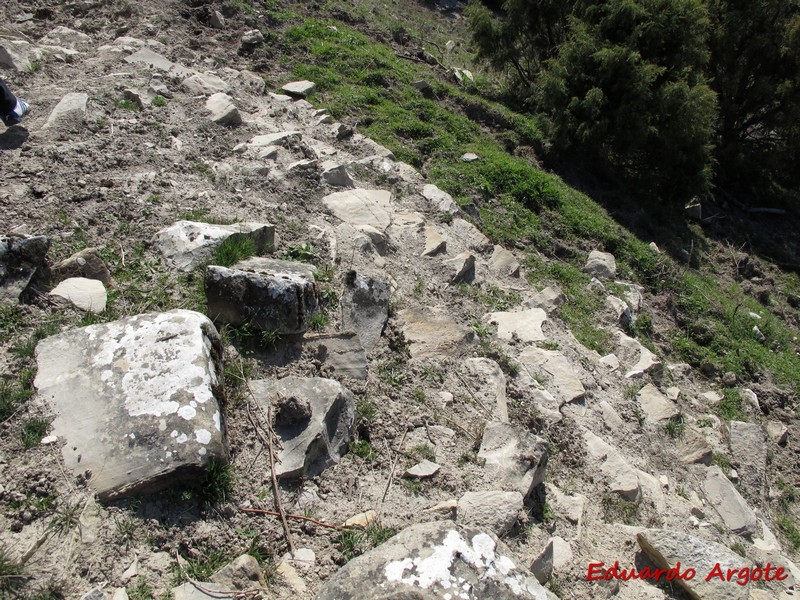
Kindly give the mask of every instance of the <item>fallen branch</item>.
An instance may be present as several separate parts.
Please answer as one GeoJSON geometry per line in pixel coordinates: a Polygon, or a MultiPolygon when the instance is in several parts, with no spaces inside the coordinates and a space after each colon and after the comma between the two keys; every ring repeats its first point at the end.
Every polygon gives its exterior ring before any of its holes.
{"type": "MultiPolygon", "coordinates": [[[[306,521],[323,527],[339,531],[347,531],[352,528],[334,525],[301,515],[285,513],[283,516],[288,518],[306,521]]],[[[241,511],[247,513],[258,514],[262,514],[274,516],[282,516],[279,512],[261,509],[242,508],[241,511]]]]}
{"type": "MultiPolygon", "coordinates": [[[[295,549],[294,544],[283,507],[275,467],[275,457],[272,437],[274,433],[271,426],[271,402],[268,406],[266,417],[267,423],[266,431],[267,435],[265,436],[259,425],[257,425],[251,411],[250,402],[247,402],[247,409],[248,417],[261,441],[267,445],[268,449],[272,487],[275,506],[281,521],[284,532],[291,556],[294,557],[295,553],[295,549]]],[[[247,381],[245,380],[248,392],[253,402],[256,402],[255,397],[247,381]]],[[[243,373],[242,377],[244,381],[243,373]]]]}

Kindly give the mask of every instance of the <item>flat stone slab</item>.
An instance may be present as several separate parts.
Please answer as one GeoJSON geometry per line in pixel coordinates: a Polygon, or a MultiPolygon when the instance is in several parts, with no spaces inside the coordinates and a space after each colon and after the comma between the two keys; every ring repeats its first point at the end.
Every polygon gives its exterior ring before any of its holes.
{"type": "Polygon", "coordinates": [[[657,356],[635,339],[628,336],[623,333],[618,331],[616,334],[618,346],[618,355],[621,363],[628,369],[625,374],[625,378],[639,378],[646,374],[653,372],[657,372],[662,369],[663,365],[657,356]]]}
{"type": "Polygon", "coordinates": [[[752,493],[753,497],[760,498],[764,497],[766,490],[766,474],[768,454],[767,437],[764,430],[759,423],[730,421],[730,443],[732,459],[741,480],[741,484],[752,493]]]}
{"type": "Polygon", "coordinates": [[[382,232],[391,224],[393,208],[391,201],[391,193],[384,190],[368,190],[359,188],[330,194],[322,198],[322,203],[340,220],[353,226],[368,225],[382,232]]]}
{"type": "Polygon", "coordinates": [[[403,309],[397,314],[403,323],[403,334],[405,339],[409,344],[409,348],[412,358],[417,358],[442,355],[461,356],[466,349],[474,343],[475,335],[473,331],[457,323],[450,315],[436,309],[403,309]]]}
{"type": "Polygon", "coordinates": [[[433,477],[442,467],[436,463],[429,460],[425,459],[405,471],[403,477],[414,479],[425,479],[433,477]]]}
{"type": "Polygon", "coordinates": [[[742,535],[752,536],[757,530],[757,519],[745,500],[731,482],[726,477],[719,467],[713,466],[707,470],[706,477],[702,485],[705,498],[717,512],[729,531],[742,535]]]}
{"type": "Polygon", "coordinates": [[[676,447],[676,452],[681,462],[685,464],[699,464],[710,465],[713,458],[713,454],[712,449],[706,439],[698,432],[692,428],[688,428],[678,441],[676,447]]]}
{"type": "Polygon", "coordinates": [[[679,411],[677,405],[660,392],[657,387],[649,383],[638,391],[636,398],[644,413],[648,422],[656,424],[669,419],[678,415],[679,411]]]}
{"type": "Polygon", "coordinates": [[[519,355],[518,361],[529,373],[533,377],[539,375],[548,380],[543,384],[559,402],[559,406],[581,399],[585,396],[585,389],[580,380],[576,375],[569,360],[556,350],[546,350],[536,347],[529,347],[519,355]]]}
{"type": "Polygon", "coordinates": [[[290,95],[304,98],[311,94],[315,90],[316,84],[313,82],[305,80],[286,83],[280,90],[290,95]]]}
{"type": "Polygon", "coordinates": [[[211,459],[224,461],[227,455],[218,400],[221,389],[221,343],[216,329],[208,318],[193,311],[176,310],[165,313],[149,313],[109,323],[74,329],[41,341],[36,350],[38,370],[34,384],[40,397],[55,413],[52,433],[64,442],[62,454],[66,467],[76,475],[91,472],[90,484],[103,500],[156,491],[188,479],[196,479],[211,459]]]}
{"type": "Polygon", "coordinates": [[[205,107],[211,114],[211,118],[212,122],[222,125],[237,125],[242,123],[242,117],[232,97],[222,92],[218,92],[211,95],[206,101],[205,107]]]}
{"type": "Polygon", "coordinates": [[[153,242],[171,267],[185,273],[211,259],[215,249],[225,240],[235,234],[249,238],[254,242],[257,254],[262,254],[271,250],[274,246],[275,226],[271,224],[248,222],[223,225],[181,220],[157,232],[153,238],[153,242]]]}
{"type": "Polygon", "coordinates": [[[320,474],[326,467],[337,462],[346,451],[350,440],[354,423],[354,402],[352,393],[336,380],[314,377],[309,378],[290,376],[277,380],[256,380],[250,382],[250,387],[257,402],[266,408],[271,403],[276,422],[274,430],[281,443],[276,466],[276,475],[287,478],[300,477],[312,477],[320,474]],[[294,409],[290,415],[283,407],[287,401],[300,406],[308,406],[306,411],[294,409]]]}
{"type": "Polygon", "coordinates": [[[738,571],[744,567],[751,567],[753,563],[720,544],[704,541],[681,532],[656,529],[650,529],[639,532],[636,537],[639,545],[658,568],[669,569],[680,563],[682,572],[686,567],[696,570],[696,576],[688,580],[675,578],[675,583],[686,591],[690,597],[700,600],[748,600],[750,584],[740,585],[735,578],[728,582],[715,577],[706,582],[707,577],[718,565],[724,574],[729,568],[738,571]]]}
{"type": "Polygon", "coordinates": [[[513,312],[495,312],[484,315],[483,321],[497,326],[497,338],[508,342],[515,338],[523,342],[530,343],[547,340],[542,330],[542,326],[547,317],[547,313],[540,308],[532,308],[528,310],[513,312]]]}
{"type": "Polygon", "coordinates": [[[57,285],[49,294],[63,298],[82,310],[98,314],[104,311],[106,307],[107,297],[107,293],[104,284],[98,280],[79,277],[75,277],[66,279],[57,285]]]}
{"type": "Polygon", "coordinates": [[[283,334],[301,334],[307,329],[310,317],[317,310],[319,303],[313,276],[315,266],[303,263],[258,257],[253,257],[229,267],[209,266],[206,271],[205,282],[208,315],[216,321],[239,326],[247,324],[263,331],[271,331],[283,334]]]}
{"type": "Polygon", "coordinates": [[[311,337],[307,335],[304,338],[304,345],[322,365],[323,373],[327,376],[344,377],[363,380],[367,379],[367,360],[366,353],[355,332],[345,332],[340,334],[324,334],[311,337]]]}
{"type": "Polygon", "coordinates": [[[222,79],[215,74],[206,72],[207,73],[197,73],[189,77],[183,81],[183,85],[192,93],[209,96],[220,93],[226,93],[230,91],[230,86],[222,79]]]}
{"type": "Polygon", "coordinates": [[[610,491],[617,494],[630,501],[638,501],[641,496],[641,490],[639,480],[633,467],[623,456],[619,450],[606,442],[601,438],[584,427],[583,437],[590,455],[598,463],[610,491]]]}
{"type": "Polygon", "coordinates": [[[499,484],[501,488],[520,492],[526,499],[530,494],[544,479],[549,453],[546,441],[521,426],[508,423],[490,422],[485,427],[478,456],[485,460],[485,468],[488,478],[499,484]]]}
{"type": "Polygon", "coordinates": [[[301,132],[297,131],[284,131],[274,133],[258,135],[251,138],[247,144],[247,147],[254,149],[259,149],[271,146],[281,146],[291,139],[300,139],[302,136],[301,132]]]}
{"type": "Polygon", "coordinates": [[[432,226],[427,226],[424,228],[425,246],[421,256],[433,256],[437,254],[446,252],[446,239],[441,235],[436,227],[432,226]]]}
{"type": "Polygon", "coordinates": [[[534,295],[531,299],[527,301],[525,305],[531,308],[540,308],[549,313],[555,310],[566,301],[566,297],[561,290],[555,287],[547,287],[534,295]]]}
{"type": "Polygon", "coordinates": [[[371,551],[350,561],[326,582],[315,598],[319,600],[335,600],[352,599],[365,600],[412,599],[416,600],[469,599],[516,600],[557,600],[556,596],[544,588],[511,552],[494,534],[478,528],[459,526],[448,520],[412,525],[371,551]]]}
{"type": "Polygon", "coordinates": [[[390,297],[390,290],[388,284],[358,273],[352,279],[348,281],[342,297],[343,315],[343,325],[346,330],[355,330],[365,350],[369,352],[376,346],[380,339],[388,318],[390,297]]]}
{"type": "Polygon", "coordinates": [[[85,125],[88,99],[88,94],[84,93],[67,93],[59,102],[51,112],[42,130],[60,129],[69,130],[75,130],[85,125]]]}
{"type": "Polygon", "coordinates": [[[509,251],[500,246],[496,245],[488,262],[489,268],[498,275],[502,276],[519,277],[520,269],[520,265],[515,256],[509,251]]]}

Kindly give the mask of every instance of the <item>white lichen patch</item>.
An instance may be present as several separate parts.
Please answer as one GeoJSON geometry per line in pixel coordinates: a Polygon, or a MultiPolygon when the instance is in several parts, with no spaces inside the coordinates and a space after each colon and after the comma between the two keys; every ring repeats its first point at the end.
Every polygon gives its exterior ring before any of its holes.
{"type": "Polygon", "coordinates": [[[204,429],[195,430],[196,441],[201,444],[206,445],[211,441],[212,435],[208,430],[204,429]]]}
{"type": "Polygon", "coordinates": [[[443,600],[470,600],[474,598],[472,584],[453,574],[455,560],[462,560],[474,569],[479,580],[494,579],[501,581],[516,595],[546,600],[541,590],[531,585],[524,573],[518,571],[510,558],[495,553],[496,544],[492,537],[483,533],[475,534],[469,542],[457,530],[450,530],[440,545],[435,546],[429,555],[406,558],[388,563],[384,568],[384,574],[388,582],[397,582],[426,589],[430,589],[436,586],[448,591],[442,594],[443,600]]]}
{"type": "Polygon", "coordinates": [[[101,370],[103,381],[125,397],[125,406],[130,416],[152,415],[161,416],[177,413],[186,420],[194,418],[197,406],[213,400],[212,384],[216,384],[216,375],[211,352],[211,343],[203,332],[204,317],[184,310],[152,316],[149,320],[132,320],[116,331],[106,331],[97,337],[98,349],[93,358],[93,365],[101,370]],[[188,406],[173,397],[176,389],[181,389],[189,401],[188,406]]]}

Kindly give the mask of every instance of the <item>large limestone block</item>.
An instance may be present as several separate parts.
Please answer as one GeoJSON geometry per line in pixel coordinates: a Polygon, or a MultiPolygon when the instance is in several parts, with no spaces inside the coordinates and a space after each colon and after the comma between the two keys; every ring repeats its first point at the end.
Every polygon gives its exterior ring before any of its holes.
{"type": "Polygon", "coordinates": [[[291,140],[299,140],[302,136],[299,131],[285,131],[259,135],[255,136],[249,140],[246,147],[257,150],[273,146],[281,146],[291,140]]]}
{"type": "Polygon", "coordinates": [[[711,504],[720,516],[729,531],[742,535],[751,535],[755,533],[757,528],[757,519],[744,499],[724,474],[718,467],[714,466],[708,469],[703,485],[703,491],[707,501],[711,504]]]}
{"type": "Polygon", "coordinates": [[[651,383],[649,383],[638,391],[636,398],[643,411],[647,421],[656,424],[671,419],[679,414],[679,410],[676,404],[670,400],[663,394],[651,383]]]}
{"type": "Polygon", "coordinates": [[[678,456],[682,463],[687,464],[698,464],[710,465],[713,457],[712,449],[705,438],[696,430],[689,428],[677,442],[676,451],[678,456]]]}
{"type": "Polygon", "coordinates": [[[491,490],[487,491],[466,492],[459,500],[457,506],[457,522],[462,525],[473,526],[492,531],[495,535],[502,536],[510,532],[523,509],[523,497],[518,491],[501,491],[491,490]]]}
{"type": "Polygon", "coordinates": [[[497,326],[497,338],[508,342],[515,338],[523,342],[530,343],[547,339],[542,330],[542,326],[547,317],[546,312],[540,308],[531,308],[531,309],[515,312],[495,312],[484,315],[483,321],[497,326]]]}
{"type": "Polygon", "coordinates": [[[352,560],[329,580],[315,596],[316,600],[334,600],[353,599],[364,600],[395,599],[434,600],[467,598],[501,600],[556,600],[556,596],[544,588],[496,536],[480,529],[460,526],[448,521],[412,525],[368,553],[352,560]]]}
{"type": "Polygon", "coordinates": [[[307,80],[286,83],[281,89],[281,91],[293,96],[304,98],[313,93],[316,87],[315,83],[307,80]]]}
{"type": "Polygon", "coordinates": [[[254,242],[257,254],[262,254],[272,250],[274,244],[275,226],[268,223],[256,223],[248,222],[223,225],[181,220],[157,232],[153,238],[153,242],[170,266],[182,272],[186,272],[211,259],[215,249],[226,239],[234,235],[248,237],[254,242]]]}
{"type": "Polygon", "coordinates": [[[474,331],[459,324],[448,314],[440,310],[432,309],[404,309],[397,314],[403,323],[403,334],[405,339],[409,344],[409,348],[412,358],[418,358],[443,355],[461,356],[468,347],[474,343],[475,336],[474,331]]]}
{"type": "Polygon", "coordinates": [[[312,477],[318,475],[328,466],[337,462],[346,451],[350,440],[354,423],[354,402],[352,393],[338,382],[330,379],[289,376],[279,380],[258,380],[250,382],[250,387],[257,402],[265,407],[271,404],[275,420],[274,430],[281,443],[275,473],[280,477],[312,477]]]}
{"type": "Polygon", "coordinates": [[[641,490],[640,483],[635,470],[618,449],[587,429],[583,429],[583,437],[590,455],[598,463],[610,491],[617,494],[630,501],[638,501],[641,497],[641,490]]]}
{"type": "Polygon", "coordinates": [[[41,51],[35,45],[23,40],[4,40],[0,41],[0,65],[22,72],[30,72],[33,62],[41,59],[41,51]]]}
{"type": "Polygon", "coordinates": [[[759,423],[732,421],[730,425],[730,444],[732,457],[743,486],[751,492],[756,499],[764,496],[766,488],[767,446],[767,436],[759,423]]]}
{"type": "Polygon", "coordinates": [[[392,212],[391,193],[384,190],[353,189],[329,194],[322,199],[322,203],[340,220],[353,226],[370,225],[383,233],[392,222],[392,212]]]}
{"type": "Polygon", "coordinates": [[[583,271],[595,277],[607,279],[612,279],[616,274],[616,264],[615,257],[609,253],[598,251],[591,251],[584,267],[583,271]]]}
{"type": "Polygon", "coordinates": [[[57,129],[74,130],[85,125],[88,99],[88,94],[84,93],[67,93],[59,102],[51,112],[43,128],[44,130],[57,129]]]}
{"type": "Polygon", "coordinates": [[[111,499],[171,487],[182,480],[196,478],[212,458],[223,462],[227,454],[218,399],[221,388],[221,346],[218,333],[208,318],[193,311],[176,310],[165,313],[152,313],[68,331],[41,341],[36,350],[38,372],[34,383],[40,396],[55,412],[52,433],[64,442],[62,454],[66,467],[76,475],[91,472],[89,482],[101,499],[111,499]]]}
{"type": "Polygon", "coordinates": [[[238,125],[242,123],[242,117],[233,99],[229,95],[222,92],[218,92],[211,95],[206,101],[205,107],[211,114],[211,118],[212,122],[222,125],[238,125]]]}
{"type": "Polygon", "coordinates": [[[216,321],[239,326],[247,324],[258,329],[283,334],[301,334],[307,329],[310,318],[319,306],[317,291],[313,276],[314,269],[313,265],[289,261],[254,257],[238,263],[230,267],[209,266],[206,271],[205,282],[208,315],[216,321]]]}
{"type": "MultiPolygon", "coordinates": [[[[552,350],[547,350],[532,346],[524,350],[518,357],[518,362],[533,378],[537,375],[544,377],[547,381],[544,385],[558,400],[560,405],[582,399],[585,395],[585,389],[568,359],[558,351],[552,350]]],[[[534,311],[541,309],[530,309],[534,311]]]]}
{"type": "Polygon", "coordinates": [[[450,235],[449,237],[457,239],[471,250],[481,252],[485,251],[491,247],[491,242],[479,229],[464,219],[455,218],[450,225],[449,231],[450,235]]]}
{"type": "Polygon", "coordinates": [[[675,578],[675,584],[684,589],[691,598],[698,600],[748,600],[750,585],[739,585],[736,578],[731,581],[722,581],[715,576],[706,582],[707,576],[718,566],[725,574],[729,568],[738,571],[744,567],[751,567],[751,562],[719,544],[704,541],[680,532],[655,529],[648,529],[637,534],[637,540],[641,548],[655,564],[657,568],[666,569],[676,567],[680,562],[682,572],[689,568],[696,570],[696,576],[688,580],[675,578]]]}
{"type": "Polygon", "coordinates": [[[518,491],[526,498],[530,495],[534,488],[544,480],[549,454],[547,442],[520,426],[508,423],[490,422],[485,427],[478,457],[485,459],[485,469],[489,478],[499,484],[501,488],[518,491]]]}

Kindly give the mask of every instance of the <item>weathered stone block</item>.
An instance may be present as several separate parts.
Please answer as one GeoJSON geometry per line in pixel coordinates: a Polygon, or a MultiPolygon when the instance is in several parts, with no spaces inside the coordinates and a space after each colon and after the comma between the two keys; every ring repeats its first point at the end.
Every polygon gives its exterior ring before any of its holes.
{"type": "Polygon", "coordinates": [[[314,265],[289,261],[254,257],[238,263],[231,267],[209,266],[206,271],[205,284],[208,315],[216,321],[237,326],[248,324],[258,329],[283,334],[296,334],[306,332],[310,316],[317,310],[319,304],[317,291],[313,277],[314,265]]]}
{"type": "Polygon", "coordinates": [[[158,490],[184,480],[196,478],[211,459],[225,461],[227,452],[218,400],[221,388],[221,344],[217,331],[208,318],[196,312],[176,310],[165,313],[152,313],[68,331],[41,341],[36,350],[38,372],[34,383],[41,399],[49,405],[55,414],[52,433],[64,442],[62,454],[66,467],[75,474],[89,474],[89,482],[101,499],[111,499],[158,490]]]}

